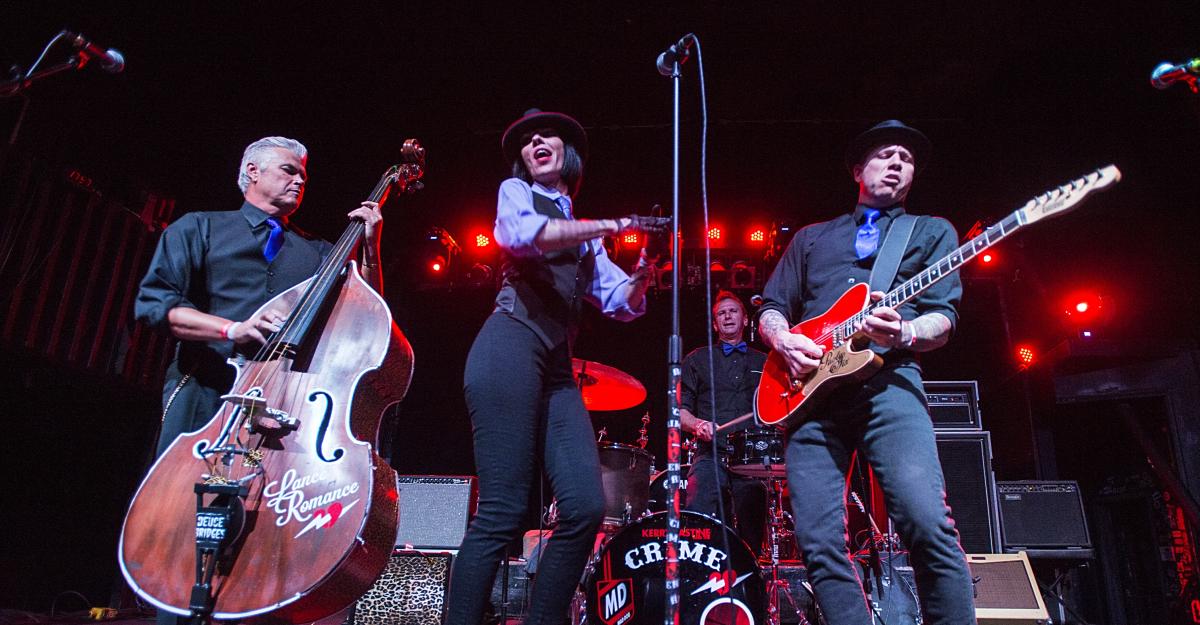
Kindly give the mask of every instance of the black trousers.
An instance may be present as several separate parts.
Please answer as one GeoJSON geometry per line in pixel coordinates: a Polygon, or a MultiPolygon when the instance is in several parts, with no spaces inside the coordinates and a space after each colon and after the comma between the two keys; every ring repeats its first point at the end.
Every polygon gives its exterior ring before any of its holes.
{"type": "Polygon", "coordinates": [[[558,524],[545,548],[531,595],[527,625],[566,623],[569,605],[592,548],[605,509],[597,448],[589,416],[572,376],[570,354],[567,344],[548,349],[527,326],[504,313],[494,313],[484,324],[468,356],[465,375],[465,397],[473,425],[475,458],[479,480],[479,504],[452,569],[447,625],[479,625],[506,545],[520,534],[530,495],[539,478],[538,467],[543,466],[558,504],[558,524]]]}
{"type": "Polygon", "coordinates": [[[904,543],[908,545],[924,621],[930,625],[957,625],[975,622],[971,577],[945,497],[944,478],[938,457],[934,432],[926,406],[919,368],[915,364],[883,369],[857,388],[851,385],[831,395],[816,416],[793,430],[787,451],[787,469],[797,541],[818,603],[830,625],[869,625],[873,622],[855,566],[847,550],[846,519],[846,476],[853,452],[857,450],[873,469],[883,491],[887,508],[904,543]]]}
{"type": "Polygon", "coordinates": [[[711,453],[697,455],[688,475],[687,502],[686,509],[716,517],[718,513],[718,495],[722,496],[726,515],[732,512],[736,517],[736,528],[739,535],[747,544],[756,557],[762,552],[767,510],[767,488],[763,481],[734,474],[721,463],[715,463],[720,483],[718,487],[714,473],[714,461],[711,453]]]}

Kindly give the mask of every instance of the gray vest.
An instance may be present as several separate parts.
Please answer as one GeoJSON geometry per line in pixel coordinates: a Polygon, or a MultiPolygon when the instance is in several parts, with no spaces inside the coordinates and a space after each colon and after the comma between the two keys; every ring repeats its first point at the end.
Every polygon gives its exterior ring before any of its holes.
{"type": "MultiPolygon", "coordinates": [[[[532,329],[548,348],[552,348],[566,341],[573,342],[576,333],[583,300],[595,275],[595,257],[590,249],[582,255],[578,246],[572,246],[535,257],[519,257],[504,253],[503,258],[503,283],[496,300],[496,311],[506,312],[532,329]]],[[[555,201],[533,192],[533,206],[536,212],[554,219],[562,219],[563,215],[555,201]]]]}

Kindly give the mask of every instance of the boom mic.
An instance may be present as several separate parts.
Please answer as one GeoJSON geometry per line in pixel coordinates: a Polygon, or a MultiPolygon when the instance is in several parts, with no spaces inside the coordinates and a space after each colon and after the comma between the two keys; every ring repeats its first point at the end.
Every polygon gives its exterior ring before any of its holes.
{"type": "Polygon", "coordinates": [[[696,39],[694,34],[688,33],[681,38],[674,44],[658,56],[657,61],[658,72],[664,76],[671,76],[674,72],[674,67],[677,62],[681,66],[690,56],[690,48],[696,39]]]}
{"type": "Polygon", "coordinates": [[[1175,83],[1180,81],[1187,82],[1195,90],[1196,75],[1200,75],[1200,56],[1177,65],[1165,62],[1156,67],[1153,71],[1151,77],[1151,84],[1158,89],[1166,89],[1175,83]]]}
{"type": "Polygon", "coordinates": [[[104,49],[88,39],[82,34],[64,30],[61,34],[71,40],[73,46],[81,52],[85,57],[99,60],[101,69],[109,73],[118,73],[124,70],[125,60],[122,54],[114,48],[104,49]]]}

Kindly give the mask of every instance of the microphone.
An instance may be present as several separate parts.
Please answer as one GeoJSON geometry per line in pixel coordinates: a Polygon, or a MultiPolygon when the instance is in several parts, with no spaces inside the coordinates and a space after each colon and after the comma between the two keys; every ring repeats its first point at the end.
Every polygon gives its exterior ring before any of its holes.
{"type": "Polygon", "coordinates": [[[111,48],[105,49],[88,39],[82,34],[64,30],[62,35],[72,40],[72,45],[79,50],[84,57],[98,59],[103,70],[109,73],[118,73],[124,70],[125,64],[124,56],[118,50],[111,48]]]}
{"type": "Polygon", "coordinates": [[[694,34],[688,33],[681,38],[657,57],[657,67],[660,74],[670,77],[673,73],[675,64],[682,65],[690,56],[690,48],[696,39],[694,34]]]}
{"type": "Polygon", "coordinates": [[[1177,65],[1165,62],[1156,67],[1153,71],[1151,77],[1151,85],[1160,90],[1169,88],[1172,84],[1182,81],[1187,82],[1195,90],[1196,75],[1200,75],[1200,56],[1177,65]]]}

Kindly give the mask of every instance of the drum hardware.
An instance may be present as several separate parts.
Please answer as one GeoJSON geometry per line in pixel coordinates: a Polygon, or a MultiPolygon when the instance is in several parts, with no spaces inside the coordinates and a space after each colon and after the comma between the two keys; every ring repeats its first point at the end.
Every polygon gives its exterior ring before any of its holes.
{"type": "Polygon", "coordinates": [[[644,450],[648,442],[648,425],[650,421],[650,412],[647,410],[641,419],[642,426],[639,431],[639,437],[637,441],[639,448],[644,450]]]}
{"type": "Polygon", "coordinates": [[[598,433],[597,442],[599,443],[603,442],[604,439],[608,432],[606,427],[601,427],[598,433]]]}
{"type": "Polygon", "coordinates": [[[781,539],[790,534],[794,543],[794,533],[786,530],[785,521],[791,521],[791,515],[783,509],[783,484],[787,481],[779,477],[768,478],[768,529],[767,533],[770,575],[766,582],[768,603],[768,617],[770,625],[780,625],[780,606],[779,599],[781,595],[786,598],[795,612],[800,615],[801,625],[808,625],[803,612],[796,604],[792,596],[789,582],[779,576],[781,539]]]}

